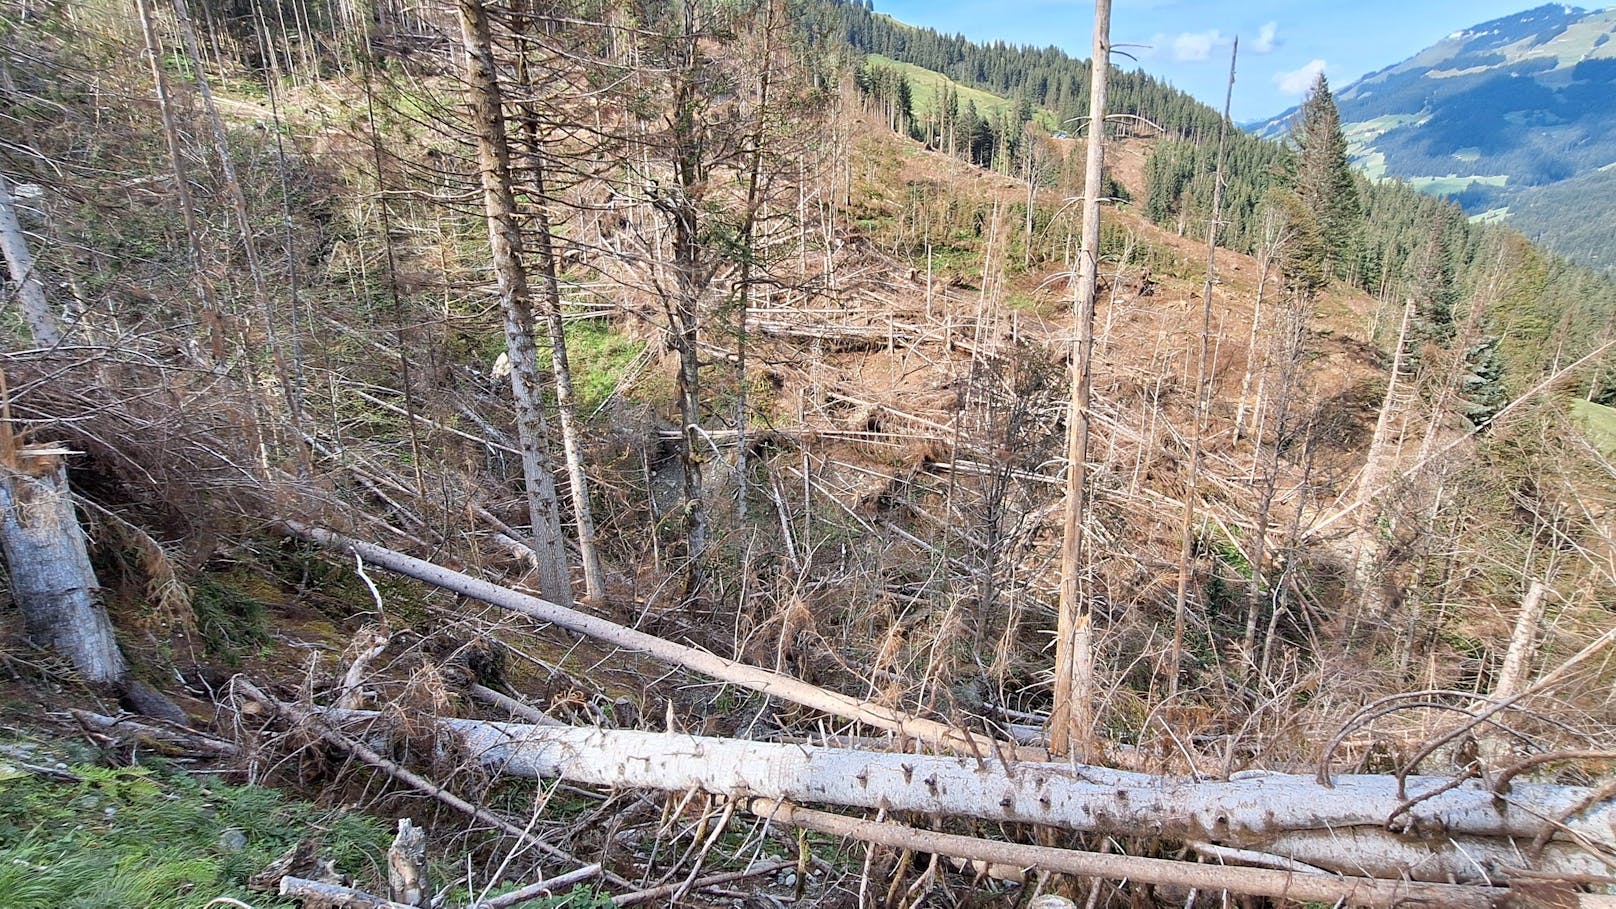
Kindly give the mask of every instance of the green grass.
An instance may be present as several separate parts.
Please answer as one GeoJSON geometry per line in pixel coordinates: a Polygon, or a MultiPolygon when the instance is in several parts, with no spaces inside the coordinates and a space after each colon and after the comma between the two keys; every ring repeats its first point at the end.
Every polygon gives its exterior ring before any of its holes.
{"type": "Polygon", "coordinates": [[[291,800],[270,789],[222,784],[163,769],[74,766],[77,782],[58,781],[17,770],[0,758],[0,905],[15,909],[199,909],[218,896],[233,897],[260,909],[290,909],[291,903],[247,888],[247,881],[307,834],[319,834],[324,854],[365,888],[377,886],[391,834],[379,821],[291,800]]]}
{"type": "Polygon", "coordinates": [[[566,341],[578,411],[583,415],[592,412],[611,394],[626,375],[629,367],[645,348],[644,343],[629,338],[616,331],[609,322],[591,319],[572,322],[566,325],[566,341]]]}
{"type": "Polygon", "coordinates": [[[1451,174],[1443,177],[1411,177],[1405,181],[1409,186],[1427,194],[1438,195],[1449,195],[1461,192],[1476,184],[1502,187],[1508,184],[1508,175],[1478,176],[1460,176],[1451,174]]]}
{"type": "Polygon", "coordinates": [[[1616,408],[1603,405],[1582,399],[1572,402],[1571,411],[1573,416],[1583,427],[1596,447],[1607,457],[1616,457],[1616,408]]]}
{"type": "MultiPolygon", "coordinates": [[[[292,909],[294,903],[247,887],[248,881],[306,836],[318,839],[318,857],[329,860],[362,891],[385,894],[386,850],[393,837],[388,825],[377,819],[340,810],[323,809],[268,788],[229,785],[169,768],[107,768],[84,763],[71,768],[79,781],[56,780],[20,770],[0,750],[0,907],[7,909],[201,909],[220,896],[235,899],[257,909],[292,909]]],[[[612,904],[585,887],[570,893],[525,904],[538,909],[601,909],[612,904]]],[[[471,901],[463,886],[449,890],[447,906],[463,906],[471,901]]],[[[31,762],[51,763],[36,744],[24,744],[31,762]]],[[[494,894],[517,888],[519,881],[497,887],[494,894]]]]}
{"type": "MultiPolygon", "coordinates": [[[[880,66],[898,70],[906,77],[910,85],[914,115],[918,119],[924,119],[926,111],[935,110],[937,95],[944,86],[953,85],[962,111],[968,102],[973,103],[978,113],[985,115],[1011,110],[1016,102],[986,91],[961,84],[938,72],[876,54],[871,54],[866,58],[871,66],[880,66]]],[[[1034,109],[1034,121],[1052,131],[1059,129],[1054,114],[1046,110],[1034,109]]]]}

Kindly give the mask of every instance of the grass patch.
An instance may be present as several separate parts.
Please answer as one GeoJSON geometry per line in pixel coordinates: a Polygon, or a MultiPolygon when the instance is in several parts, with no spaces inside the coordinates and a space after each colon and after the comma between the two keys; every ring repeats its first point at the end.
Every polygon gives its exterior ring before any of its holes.
{"type": "MultiPolygon", "coordinates": [[[[944,74],[916,65],[898,61],[878,54],[869,54],[866,58],[871,66],[879,66],[897,70],[905,76],[910,86],[913,112],[917,119],[924,119],[925,112],[937,109],[937,97],[944,86],[951,85],[957,95],[960,109],[964,110],[968,102],[973,103],[977,112],[984,116],[1011,111],[1015,105],[1014,101],[984,90],[960,84],[944,74]]],[[[1034,109],[1033,120],[1052,132],[1059,128],[1055,115],[1045,109],[1034,109]]]]}
{"type": "Polygon", "coordinates": [[[1449,175],[1442,177],[1411,177],[1405,181],[1408,185],[1422,192],[1432,195],[1444,196],[1457,194],[1469,189],[1472,185],[1505,186],[1508,180],[1508,175],[1480,176],[1467,176],[1449,175]]]}
{"type": "Polygon", "coordinates": [[[372,891],[380,883],[391,833],[378,821],[290,800],[270,789],[203,782],[174,770],[75,766],[78,782],[52,780],[15,770],[0,757],[0,902],[10,909],[200,909],[219,896],[233,897],[260,909],[290,909],[293,903],[247,889],[247,881],[307,834],[319,834],[324,854],[372,891]]]}
{"type": "Polygon", "coordinates": [[[1582,399],[1578,399],[1571,404],[1571,412],[1595,445],[1606,457],[1616,457],[1616,408],[1603,405],[1582,399]]]}
{"type": "Polygon", "coordinates": [[[590,413],[606,400],[628,373],[629,367],[645,348],[645,344],[622,335],[606,321],[590,319],[568,323],[565,329],[567,349],[578,410],[584,414],[590,413]]]}

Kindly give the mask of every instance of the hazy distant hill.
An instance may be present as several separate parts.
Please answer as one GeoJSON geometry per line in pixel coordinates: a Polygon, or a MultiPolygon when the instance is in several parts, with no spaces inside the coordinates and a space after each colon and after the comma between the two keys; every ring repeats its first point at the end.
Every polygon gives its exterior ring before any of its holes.
{"type": "MultiPolygon", "coordinates": [[[[1355,159],[1370,175],[1402,178],[1424,191],[1454,197],[1471,213],[1503,218],[1554,249],[1590,265],[1608,270],[1616,266],[1616,96],[1616,8],[1590,12],[1570,6],[1548,5],[1458,31],[1410,59],[1370,75],[1338,91],[1337,99],[1355,159]]],[[[1256,127],[1264,136],[1284,133],[1294,110],[1256,127]]]]}

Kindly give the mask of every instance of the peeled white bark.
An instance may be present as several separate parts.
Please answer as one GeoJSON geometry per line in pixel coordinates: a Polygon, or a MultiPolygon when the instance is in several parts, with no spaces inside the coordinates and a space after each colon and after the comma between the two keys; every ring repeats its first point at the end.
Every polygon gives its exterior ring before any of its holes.
{"type": "MultiPolygon", "coordinates": [[[[1387,878],[1464,882],[1508,880],[1510,867],[1573,874],[1606,874],[1609,870],[1597,855],[1572,840],[1606,845],[1616,840],[1616,806],[1604,804],[1572,815],[1593,790],[1525,783],[1500,800],[1475,781],[1416,804],[1389,830],[1385,822],[1404,803],[1391,776],[1340,776],[1329,789],[1307,776],[1275,774],[1233,781],[1198,781],[1083,766],[874,752],[660,733],[443,719],[481,763],[514,775],[563,779],[598,786],[682,790],[698,789],[735,798],[750,797],[1037,824],[1070,830],[1223,844],[1270,853],[1341,873],[1387,878]],[[1528,856],[1530,841],[1566,814],[1539,857],[1528,856]]],[[[1434,790],[1448,782],[1440,778],[1411,778],[1407,787],[1411,796],[1434,790]]],[[[329,710],[327,719],[369,721],[375,712],[329,710]]]]}
{"type": "Polygon", "coordinates": [[[84,534],[76,513],[63,461],[55,454],[29,456],[25,451],[0,460],[0,548],[4,552],[13,598],[23,615],[30,640],[53,648],[68,658],[86,680],[96,683],[113,683],[122,680],[126,668],[106,612],[99,599],[99,586],[88,556],[84,534]]]}
{"type": "Polygon", "coordinates": [[[36,343],[42,347],[52,347],[60,343],[60,330],[50,307],[17,215],[8,180],[0,174],[0,251],[7,264],[9,273],[17,288],[16,293],[25,319],[36,343]]]}

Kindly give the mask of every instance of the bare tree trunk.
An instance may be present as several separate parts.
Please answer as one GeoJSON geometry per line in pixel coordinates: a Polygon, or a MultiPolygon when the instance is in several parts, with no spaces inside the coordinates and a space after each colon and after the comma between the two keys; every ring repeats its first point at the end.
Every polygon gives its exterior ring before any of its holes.
{"type": "MultiPolygon", "coordinates": [[[[1319,868],[1361,876],[1473,883],[1507,881],[1526,862],[1539,872],[1605,874],[1605,864],[1595,852],[1579,848],[1577,839],[1606,840],[1616,811],[1609,803],[1589,808],[1595,789],[1532,783],[1513,785],[1507,807],[1482,784],[1451,788],[1445,777],[1409,778],[1409,793],[1431,795],[1408,806],[1394,776],[1336,776],[1327,788],[1311,776],[1271,773],[1234,781],[1203,781],[1084,766],[882,752],[640,731],[541,726],[447,718],[439,720],[484,765],[516,776],[560,778],[596,786],[708,792],[1012,823],[1028,823],[1077,831],[1198,842],[1214,839],[1222,846],[1252,849],[1319,868]],[[1547,833],[1545,848],[1534,863],[1515,846],[1547,833]],[[1386,818],[1402,816],[1407,830],[1442,831],[1429,837],[1386,830],[1386,818]]],[[[373,730],[378,712],[318,710],[327,721],[360,724],[373,730]]]]}
{"type": "Polygon", "coordinates": [[[687,554],[686,593],[693,596],[704,587],[709,530],[702,455],[700,367],[699,339],[701,316],[701,297],[710,276],[701,259],[701,241],[697,198],[707,177],[699,125],[697,121],[700,95],[700,38],[695,20],[697,10],[692,0],[683,0],[682,33],[675,37],[680,47],[673,97],[673,167],[678,197],[661,203],[671,222],[676,293],[672,308],[673,340],[678,356],[677,391],[682,433],[681,454],[687,554]]]}
{"type": "MultiPolygon", "coordinates": [[[[534,215],[532,223],[539,266],[545,322],[552,353],[552,367],[563,450],[571,492],[586,598],[593,604],[605,603],[606,587],[592,511],[590,488],[584,462],[584,453],[576,413],[576,402],[566,340],[554,239],[549,212],[548,178],[549,161],[538,134],[538,117],[532,98],[534,93],[528,67],[526,47],[517,48],[516,73],[521,96],[521,131],[534,191],[534,215]]],[[[513,26],[519,37],[525,34],[530,14],[522,2],[513,11],[513,26]]]]}
{"type": "Polygon", "coordinates": [[[507,140],[500,91],[495,76],[490,27],[481,0],[459,0],[459,16],[466,57],[466,77],[478,147],[479,166],[491,252],[504,314],[504,323],[530,519],[539,560],[538,587],[546,598],[563,605],[571,605],[572,595],[550,454],[549,430],[542,408],[542,382],[533,335],[534,315],[526,271],[521,259],[521,236],[516,221],[507,140]]]}
{"type": "Polygon", "coordinates": [[[150,0],[137,0],[137,5],[172,170],[175,178],[176,196],[186,233],[189,264],[194,285],[203,307],[203,318],[209,332],[210,354],[215,364],[222,364],[227,356],[223,322],[204,270],[200,233],[189,183],[189,177],[166,76],[162,63],[162,47],[156,32],[150,0]]]}
{"type": "Polygon", "coordinates": [[[86,680],[102,685],[122,681],[127,669],[113,634],[112,624],[99,598],[99,586],[89,559],[84,533],[77,518],[64,462],[59,451],[32,452],[13,449],[8,415],[0,452],[0,547],[5,555],[13,599],[23,614],[29,636],[37,645],[50,646],[69,659],[86,680]]]}
{"type": "Polygon", "coordinates": [[[1213,290],[1216,279],[1216,250],[1217,234],[1222,211],[1223,172],[1238,49],[1238,37],[1233,44],[1223,119],[1220,123],[1212,205],[1207,230],[1207,262],[1198,353],[1196,396],[1188,478],[1181,523],[1181,546],[1175,602],[1173,637],[1170,655],[1168,687],[1169,698],[1177,692],[1186,620],[1186,610],[1193,563],[1194,529],[1203,446],[1203,435],[1206,430],[1210,407],[1212,371],[1210,342],[1213,290]]]}
{"type": "MultiPolygon", "coordinates": [[[[1220,864],[1083,851],[989,840],[818,811],[771,799],[754,799],[748,806],[753,815],[773,822],[919,853],[939,854],[970,860],[972,870],[1005,869],[1024,885],[1035,871],[1185,888],[1192,894],[1217,892],[1274,897],[1285,904],[1293,901],[1394,909],[1422,902],[1454,909],[1494,907],[1501,898],[1491,887],[1389,881],[1325,874],[1306,864],[1271,854],[1193,842],[1195,852],[1217,859],[1220,864]],[[1236,862],[1247,861],[1262,868],[1222,863],[1226,858],[1236,862]]],[[[1052,905],[1036,900],[1030,905],[1050,907],[1073,905],[1066,900],[1052,905]]]]}
{"type": "Polygon", "coordinates": [[[0,173],[0,250],[6,259],[12,280],[17,286],[17,293],[24,317],[36,343],[42,347],[53,347],[60,343],[61,337],[55,314],[50,308],[18,217],[9,181],[0,173]]]}
{"type": "Polygon", "coordinates": [[[1542,617],[1547,588],[1542,581],[1533,579],[1521,605],[1516,624],[1494,686],[1493,699],[1500,700],[1511,698],[1523,690],[1531,669],[1531,654],[1536,645],[1537,626],[1542,617]]]}
{"type": "MultiPolygon", "coordinates": [[[[1258,353],[1259,349],[1265,293],[1275,255],[1282,241],[1277,220],[1271,214],[1264,217],[1263,232],[1257,253],[1258,263],[1258,284],[1252,317],[1245,370],[1243,375],[1234,428],[1234,438],[1237,442],[1245,436],[1248,410],[1256,410],[1255,403],[1248,405],[1251,400],[1253,374],[1265,372],[1265,365],[1258,353]]],[[[1255,400],[1260,401],[1262,393],[1259,385],[1255,400]]]]}
{"type": "Polygon", "coordinates": [[[1359,609],[1350,626],[1356,631],[1367,612],[1374,621],[1381,618],[1385,603],[1376,573],[1381,547],[1378,540],[1380,510],[1374,506],[1392,471],[1395,452],[1393,440],[1406,409],[1404,373],[1409,349],[1409,330],[1414,316],[1415,302],[1411,295],[1405,304],[1390,376],[1358,487],[1356,537],[1352,569],[1352,581],[1359,598],[1359,609]]]}
{"type": "Polygon", "coordinates": [[[737,436],[735,462],[736,484],[736,517],[743,524],[747,516],[750,485],[747,430],[748,406],[747,350],[749,335],[747,323],[752,291],[751,283],[754,258],[753,239],[761,203],[759,193],[765,135],[768,123],[770,83],[773,70],[775,10],[774,0],[767,0],[761,68],[758,80],[758,100],[746,174],[747,188],[743,219],[738,233],[741,261],[736,286],[737,305],[735,425],[737,436]]]}
{"type": "Polygon", "coordinates": [[[1093,342],[1100,225],[1100,201],[1109,53],[1110,0],[1096,0],[1091,63],[1091,92],[1076,307],[1077,335],[1072,356],[1072,384],[1068,415],[1068,454],[1067,501],[1064,515],[1059,609],[1057,619],[1054,694],[1049,743],[1053,754],[1070,755],[1080,761],[1088,761],[1094,716],[1094,692],[1092,638],[1092,612],[1083,578],[1087,570],[1084,560],[1084,525],[1087,510],[1086,483],[1093,342]]]}
{"type": "MultiPolygon", "coordinates": [[[[1260,433],[1256,436],[1259,503],[1254,516],[1250,547],[1247,553],[1250,575],[1248,586],[1243,647],[1249,661],[1247,670],[1255,668],[1258,619],[1267,593],[1265,566],[1267,558],[1267,539],[1274,501],[1278,492],[1281,451],[1291,420],[1291,406],[1306,350],[1307,334],[1311,313],[1311,301],[1305,291],[1296,291],[1289,296],[1274,343],[1279,351],[1279,373],[1275,378],[1274,400],[1270,408],[1274,426],[1271,441],[1265,446],[1260,433]]],[[[1259,398],[1258,405],[1265,403],[1259,398]]]]}

